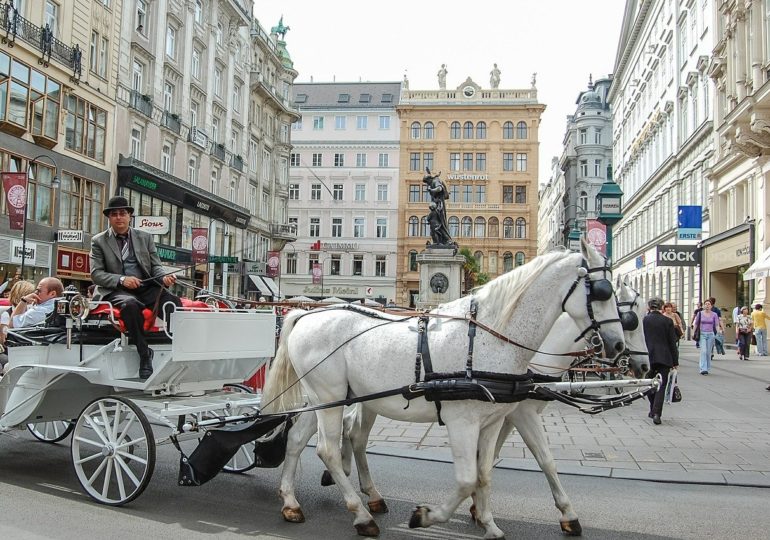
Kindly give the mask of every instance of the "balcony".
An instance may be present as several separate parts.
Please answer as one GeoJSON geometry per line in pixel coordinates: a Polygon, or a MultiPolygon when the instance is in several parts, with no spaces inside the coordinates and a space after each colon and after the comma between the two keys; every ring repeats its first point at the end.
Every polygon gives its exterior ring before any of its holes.
{"type": "Polygon", "coordinates": [[[51,58],[71,69],[73,73],[72,81],[79,82],[82,72],[82,51],[78,44],[70,47],[54,37],[52,32],[46,27],[38,27],[20,15],[9,0],[0,5],[0,28],[6,32],[1,41],[12,47],[16,39],[19,38],[41,52],[38,64],[47,66],[51,58]]]}
{"type": "Polygon", "coordinates": [[[228,10],[233,14],[240,18],[239,22],[239,26],[246,26],[250,25],[252,18],[253,4],[253,0],[225,0],[218,5],[228,10]]]}
{"type": "Polygon", "coordinates": [[[162,121],[163,126],[168,129],[177,134],[181,134],[181,121],[179,115],[168,111],[164,111],[162,121]]]}
{"type": "Polygon", "coordinates": [[[243,172],[244,168],[244,163],[243,158],[239,155],[233,155],[231,159],[230,165],[231,167],[239,172],[243,172]]]}
{"type": "Polygon", "coordinates": [[[226,151],[224,145],[220,143],[212,142],[210,149],[210,155],[222,161],[226,161],[226,151]]]}
{"type": "Polygon", "coordinates": [[[272,223],[270,226],[271,237],[275,240],[283,240],[287,242],[293,242],[297,240],[297,228],[296,224],[280,224],[272,223]]]}
{"type": "Polygon", "coordinates": [[[129,106],[148,117],[152,118],[153,109],[152,98],[151,96],[142,94],[136,90],[130,90],[129,106]]]}
{"type": "Polygon", "coordinates": [[[273,100],[285,113],[298,119],[301,117],[297,108],[292,104],[290,100],[281,96],[275,86],[270,84],[261,72],[254,70],[251,73],[251,89],[260,93],[265,97],[273,100]]]}

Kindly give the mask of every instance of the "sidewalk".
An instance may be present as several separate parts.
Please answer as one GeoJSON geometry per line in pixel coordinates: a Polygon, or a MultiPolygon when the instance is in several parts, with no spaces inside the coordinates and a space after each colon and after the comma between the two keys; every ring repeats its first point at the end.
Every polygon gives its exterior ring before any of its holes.
{"type": "MultiPolygon", "coordinates": [[[[770,381],[770,357],[755,357],[747,362],[738,360],[735,350],[727,350],[725,355],[717,355],[708,376],[698,375],[698,351],[691,341],[681,343],[679,383],[683,394],[683,402],[664,405],[662,425],[655,426],[647,416],[647,400],[592,416],[562,404],[552,402],[544,412],[543,420],[551,448],[560,473],[667,482],[770,487],[770,393],[765,389],[770,381]]],[[[452,461],[446,429],[436,424],[415,424],[378,418],[371,435],[368,452],[373,453],[439,461],[452,461]]],[[[539,467],[520,437],[515,432],[504,445],[497,468],[540,471],[539,467]]]]}

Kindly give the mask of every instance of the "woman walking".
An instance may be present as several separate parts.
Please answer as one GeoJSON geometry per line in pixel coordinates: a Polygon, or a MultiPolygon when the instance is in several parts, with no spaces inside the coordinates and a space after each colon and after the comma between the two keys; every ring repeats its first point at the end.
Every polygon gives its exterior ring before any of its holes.
{"type": "Polygon", "coordinates": [[[743,306],[740,310],[736,323],[736,327],[738,342],[738,354],[740,359],[745,361],[749,360],[751,342],[751,338],[753,334],[753,323],[748,307],[743,306]]]}
{"type": "Polygon", "coordinates": [[[703,304],[702,310],[696,315],[694,323],[694,331],[700,335],[699,339],[700,351],[700,362],[699,366],[701,375],[708,375],[711,365],[711,358],[717,331],[723,332],[722,322],[715,312],[712,311],[712,303],[707,299],[703,304]]]}
{"type": "Polygon", "coordinates": [[[663,305],[663,315],[671,319],[673,323],[675,332],[677,339],[677,347],[680,340],[684,334],[683,325],[681,319],[674,309],[674,304],[669,302],[668,302],[663,305]]]}

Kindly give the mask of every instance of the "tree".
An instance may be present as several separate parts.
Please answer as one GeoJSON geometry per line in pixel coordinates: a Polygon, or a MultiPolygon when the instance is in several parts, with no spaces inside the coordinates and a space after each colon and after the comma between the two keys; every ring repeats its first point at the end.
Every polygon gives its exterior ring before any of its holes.
{"type": "Polygon", "coordinates": [[[489,275],[480,271],[479,263],[469,248],[465,247],[460,249],[459,254],[465,258],[465,262],[463,265],[465,292],[468,292],[476,286],[486,284],[489,280],[489,275]]]}

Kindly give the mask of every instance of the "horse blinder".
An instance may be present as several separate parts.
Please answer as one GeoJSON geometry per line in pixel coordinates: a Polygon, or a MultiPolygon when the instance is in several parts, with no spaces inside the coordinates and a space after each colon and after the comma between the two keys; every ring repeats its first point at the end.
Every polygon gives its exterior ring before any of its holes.
{"type": "Polygon", "coordinates": [[[611,282],[608,279],[590,280],[590,301],[607,301],[611,299],[614,293],[614,290],[611,282]]]}
{"type": "Polygon", "coordinates": [[[621,325],[624,331],[632,331],[636,330],[639,326],[639,320],[637,314],[633,311],[625,311],[619,313],[620,317],[621,325]]]}

